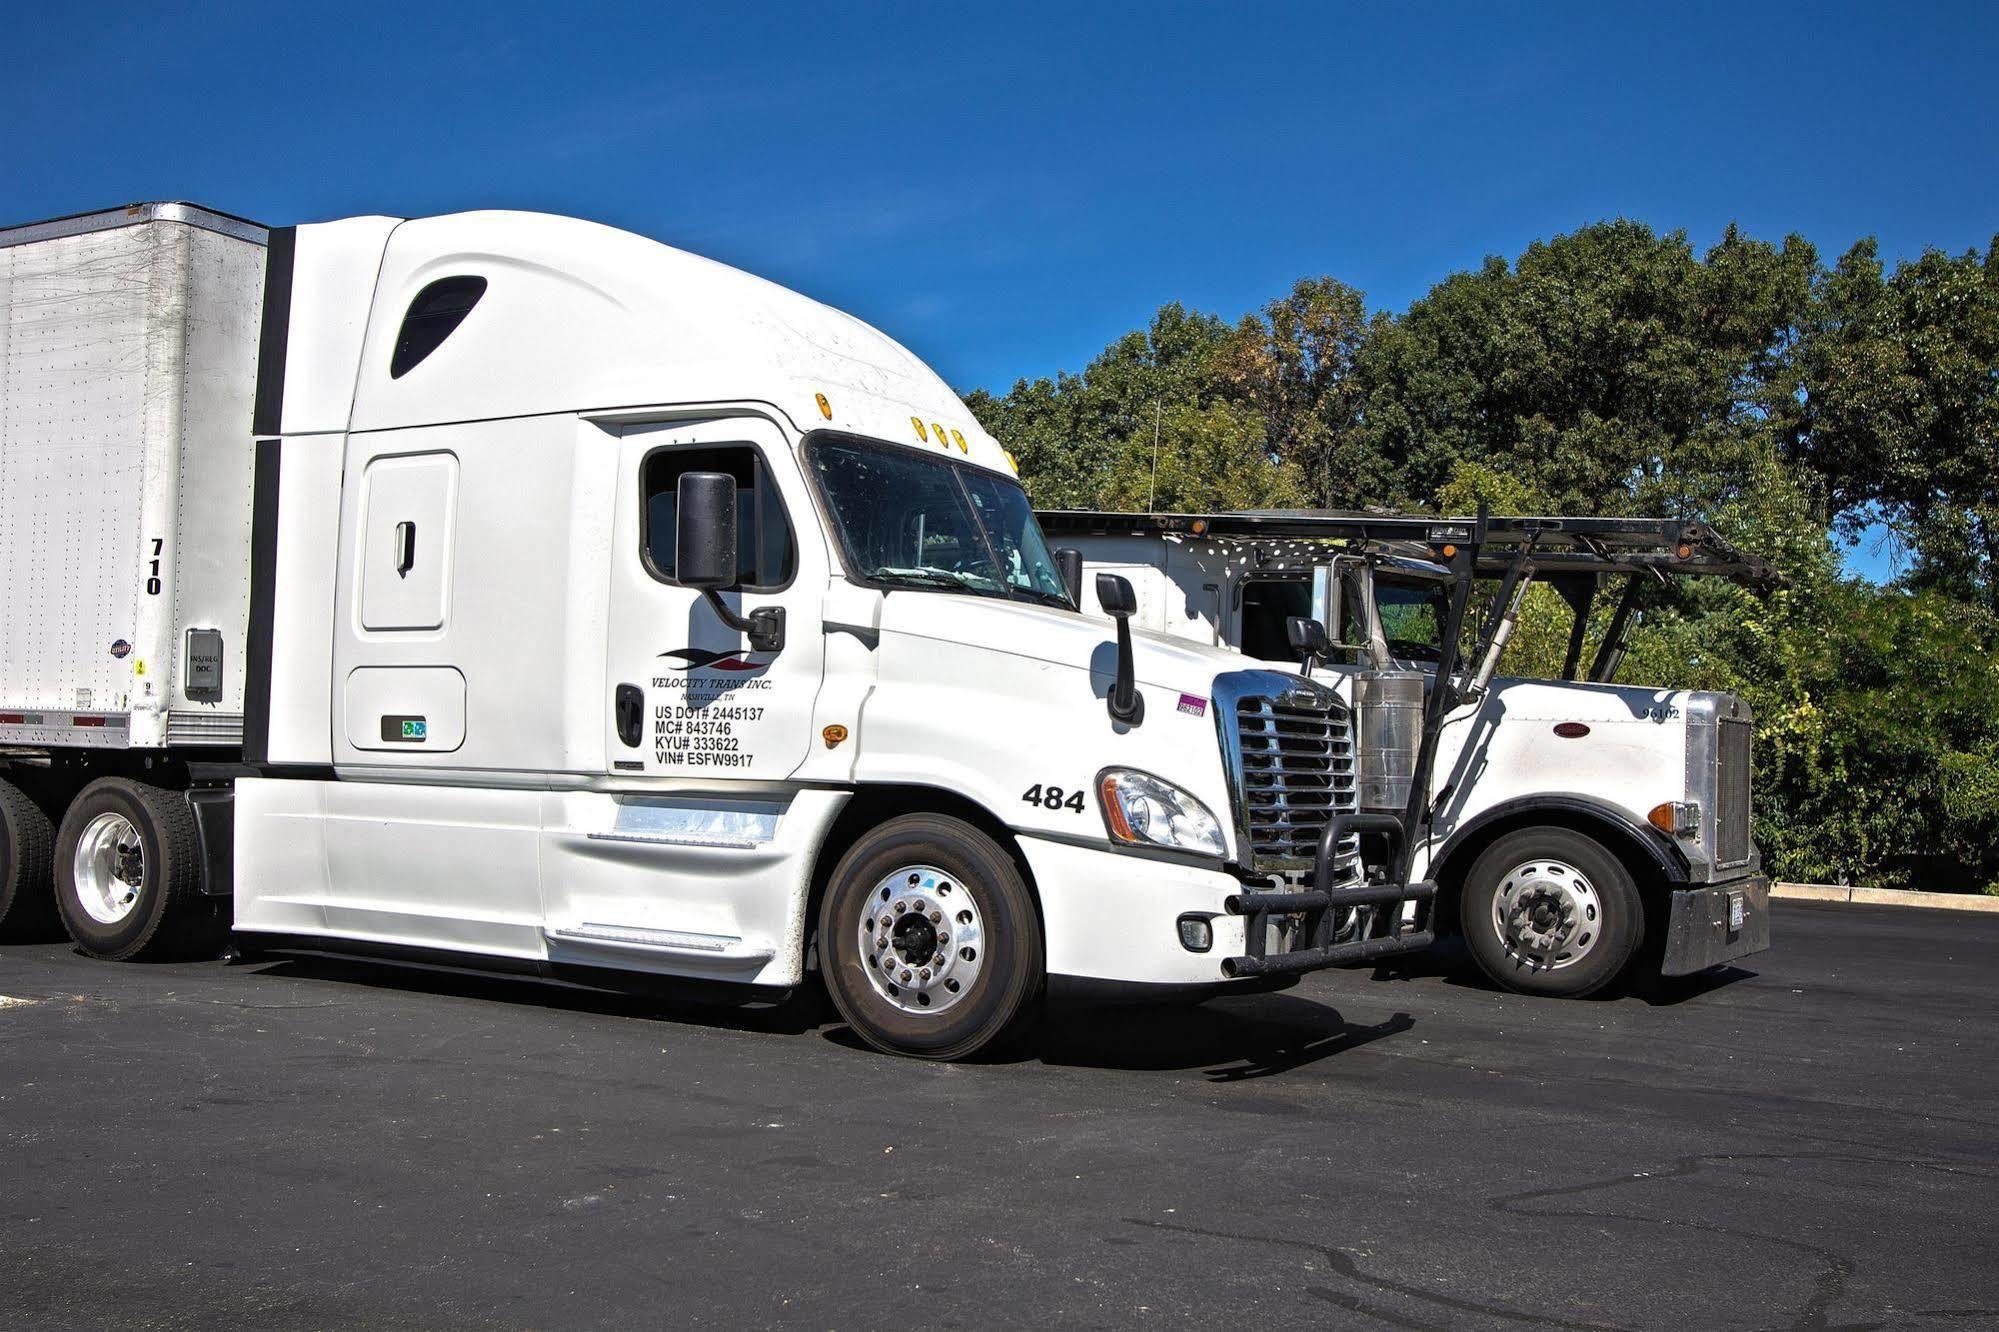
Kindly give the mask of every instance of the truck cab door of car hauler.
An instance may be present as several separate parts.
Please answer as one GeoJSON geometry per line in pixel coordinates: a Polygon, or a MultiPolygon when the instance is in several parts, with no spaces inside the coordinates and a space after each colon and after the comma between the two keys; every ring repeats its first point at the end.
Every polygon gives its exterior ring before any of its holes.
{"type": "Polygon", "coordinates": [[[693,422],[627,424],[621,431],[611,553],[603,717],[607,790],[550,796],[543,870],[550,958],[783,984],[795,977],[809,851],[844,796],[830,791],[791,791],[781,785],[811,752],[814,708],[825,662],[821,607],[827,582],[827,556],[810,497],[776,426],[746,415],[693,422]],[[774,607],[785,612],[784,644],[775,651],[753,649],[744,633],[724,622],[702,592],[675,581],[678,478],[690,472],[722,473],[737,482],[738,586],[718,594],[739,615],[774,607]]]}

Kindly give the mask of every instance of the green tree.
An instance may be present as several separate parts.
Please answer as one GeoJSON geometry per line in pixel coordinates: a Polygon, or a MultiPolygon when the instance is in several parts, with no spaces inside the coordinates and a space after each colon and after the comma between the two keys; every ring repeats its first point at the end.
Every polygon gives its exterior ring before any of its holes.
{"type": "Polygon", "coordinates": [[[1217,402],[1202,408],[1182,401],[1161,409],[1156,456],[1150,432],[1142,432],[1127,442],[1121,465],[1112,472],[1101,495],[1105,507],[1134,511],[1193,512],[1292,507],[1304,503],[1305,490],[1295,465],[1275,461],[1268,451],[1266,423],[1258,413],[1244,406],[1217,402]]]}
{"type": "Polygon", "coordinates": [[[1362,398],[1353,363],[1365,341],[1368,327],[1363,294],[1329,276],[1301,279],[1286,297],[1269,303],[1259,315],[1245,315],[1217,348],[1212,362],[1217,387],[1261,414],[1268,453],[1294,467],[1308,488],[1310,501],[1321,507],[1351,508],[1376,501],[1393,479],[1393,468],[1356,437],[1362,398]]]}
{"type": "Polygon", "coordinates": [[[1808,326],[1797,352],[1797,400],[1789,442],[1791,456],[1814,471],[1826,489],[1829,511],[1850,535],[1872,517],[1884,517],[1918,557],[1911,581],[1999,610],[1999,235],[1983,257],[1970,252],[1954,257],[1932,250],[1886,274],[1872,239],[1855,244],[1817,285],[1808,326]]]}
{"type": "Polygon", "coordinates": [[[1578,512],[1685,511],[1726,493],[1744,472],[1745,444],[1768,414],[1767,367],[1780,361],[1806,305],[1816,258],[1811,246],[1793,236],[1779,249],[1733,229],[1699,258],[1681,232],[1662,236],[1633,221],[1598,223],[1529,248],[1514,265],[1490,258],[1479,272],[1448,277],[1399,319],[1377,318],[1356,365],[1365,393],[1360,438],[1366,450],[1399,465],[1398,496],[1419,503],[1432,500],[1460,460],[1491,461],[1524,474],[1551,505],[1578,512]]]}

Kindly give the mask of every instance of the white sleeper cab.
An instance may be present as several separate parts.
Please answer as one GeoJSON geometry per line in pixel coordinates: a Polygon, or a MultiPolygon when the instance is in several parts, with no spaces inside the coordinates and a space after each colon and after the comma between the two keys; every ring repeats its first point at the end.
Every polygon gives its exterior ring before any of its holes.
{"type": "Polygon", "coordinates": [[[1176,996],[1286,985],[1304,971],[1426,947],[1434,884],[1410,874],[1400,829],[1357,807],[1349,710],[1329,687],[1214,646],[1132,627],[1130,584],[1109,574],[1080,613],[1073,557],[1052,552],[1004,453],[937,376],[893,340],[842,313],[743,273],[637,236],[573,219],[505,211],[266,228],[184,204],[157,203],[0,231],[5,411],[0,413],[0,557],[10,610],[0,625],[0,922],[17,926],[52,908],[83,950],[109,960],[238,943],[370,950],[609,982],[635,974],[788,991],[815,969],[855,1032],[881,1049],[941,1059],[967,1056],[1010,1030],[1051,992],[1176,996]]]}

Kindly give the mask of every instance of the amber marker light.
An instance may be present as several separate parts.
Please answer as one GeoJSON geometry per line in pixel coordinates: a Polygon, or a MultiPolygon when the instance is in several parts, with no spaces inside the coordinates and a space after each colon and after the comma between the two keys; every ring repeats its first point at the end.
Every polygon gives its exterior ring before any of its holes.
{"type": "Polygon", "coordinates": [[[1126,843],[1136,843],[1139,839],[1128,823],[1118,793],[1115,775],[1107,775],[1100,781],[1100,797],[1109,831],[1115,840],[1126,843]]]}
{"type": "Polygon", "coordinates": [[[912,416],[911,421],[918,439],[923,442],[928,442],[927,428],[920,418],[912,416]]]}
{"type": "Polygon", "coordinates": [[[825,726],[822,730],[822,739],[828,749],[836,747],[847,739],[849,734],[848,728],[838,723],[825,726]]]}
{"type": "Polygon", "coordinates": [[[953,440],[964,454],[968,454],[969,450],[968,445],[961,432],[954,428],[950,433],[953,440]]]}
{"type": "Polygon", "coordinates": [[[1441,552],[1444,558],[1448,559],[1455,557],[1458,548],[1452,544],[1446,544],[1441,547],[1441,552]]]}
{"type": "Polygon", "coordinates": [[[822,393],[815,393],[815,401],[823,419],[832,420],[832,410],[826,396],[822,393]]]}
{"type": "Polygon", "coordinates": [[[1206,519],[1195,519],[1191,525],[1191,530],[1193,534],[1197,536],[1205,534],[1208,529],[1208,523],[1206,519]]]}
{"type": "Polygon", "coordinates": [[[932,422],[932,428],[939,446],[949,448],[950,442],[945,427],[940,423],[932,422]]]}
{"type": "Polygon", "coordinates": [[[1699,835],[1700,807],[1692,802],[1678,801],[1667,801],[1656,806],[1648,812],[1647,819],[1652,826],[1660,831],[1676,837],[1689,838],[1699,835]]]}

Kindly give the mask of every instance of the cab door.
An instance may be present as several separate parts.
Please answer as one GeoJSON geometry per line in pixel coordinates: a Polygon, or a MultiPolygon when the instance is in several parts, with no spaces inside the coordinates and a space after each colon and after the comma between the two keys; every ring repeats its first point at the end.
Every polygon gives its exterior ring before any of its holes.
{"type": "Polygon", "coordinates": [[[790,491],[800,483],[783,438],[770,423],[753,417],[708,422],[627,427],[622,438],[610,594],[605,723],[611,772],[691,779],[721,785],[786,778],[808,754],[813,706],[824,667],[817,592],[825,583],[823,542],[799,540],[799,528],[814,534],[808,497],[790,491]],[[740,631],[724,623],[703,594],[674,581],[677,479],[688,472],[722,472],[737,480],[738,586],[719,595],[739,616],[769,606],[786,611],[785,641],[781,651],[752,651],[740,631]]]}
{"type": "Polygon", "coordinates": [[[547,956],[554,961],[773,983],[793,982],[804,893],[797,891],[817,835],[838,805],[826,792],[796,792],[783,784],[811,752],[814,707],[824,668],[823,598],[829,565],[811,502],[782,435],[769,421],[746,417],[624,427],[619,442],[601,707],[607,772],[591,789],[549,793],[543,823],[543,887],[547,956]],[[771,606],[785,611],[784,643],[777,651],[751,650],[743,633],[723,622],[704,595],[675,581],[677,480],[688,472],[722,472],[737,480],[738,586],[718,594],[738,616],[771,606]]]}

